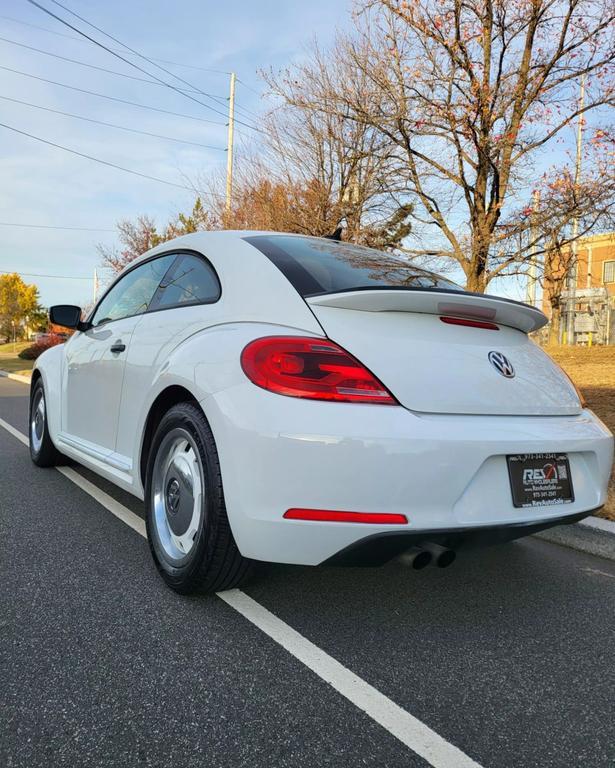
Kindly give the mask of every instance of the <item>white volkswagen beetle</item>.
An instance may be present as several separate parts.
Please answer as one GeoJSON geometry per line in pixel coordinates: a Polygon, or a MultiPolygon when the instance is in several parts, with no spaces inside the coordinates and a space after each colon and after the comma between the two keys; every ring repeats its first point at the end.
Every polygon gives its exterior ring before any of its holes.
{"type": "Polygon", "coordinates": [[[469,293],[397,256],[327,239],[260,232],[207,232],[188,235],[155,248],[127,266],[84,321],[79,307],[57,306],[50,310],[52,322],[77,330],[67,342],[42,354],[33,370],[29,429],[32,460],[47,467],[68,456],[145,501],[148,538],[157,568],[169,586],[182,593],[221,590],[238,585],[254,560],[301,564],[381,564],[398,555],[416,567],[450,564],[459,548],[513,539],[556,524],[578,520],[604,504],[613,453],[613,437],[583,402],[567,376],[527,336],[547,321],[538,309],[502,298],[469,293]]]}

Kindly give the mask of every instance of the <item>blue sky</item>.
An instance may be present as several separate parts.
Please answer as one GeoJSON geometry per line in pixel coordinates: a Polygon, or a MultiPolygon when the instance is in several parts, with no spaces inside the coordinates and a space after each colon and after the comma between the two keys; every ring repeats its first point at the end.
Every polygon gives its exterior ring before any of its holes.
{"type": "MultiPolygon", "coordinates": [[[[92,44],[24,0],[0,3],[0,122],[97,158],[181,185],[225,168],[226,118],[164,87],[80,66],[22,47],[27,46],[140,78],[146,76],[92,44]],[[66,117],[11,101],[7,98],[219,148],[209,149],[143,136],[66,117]],[[188,116],[178,117],[92,96],[11,72],[5,68],[188,116]]],[[[26,281],[38,284],[44,305],[62,302],[87,303],[92,299],[94,269],[101,264],[96,244],[116,244],[116,221],[149,213],[161,226],[178,211],[191,208],[193,193],[96,164],[0,127],[0,270],[24,273],[26,281]],[[100,228],[99,232],[9,227],[4,223],[100,228]],[[67,279],[40,277],[35,275],[64,275],[67,279]]],[[[72,10],[145,55],[190,66],[163,65],[221,100],[210,104],[225,113],[229,70],[237,72],[237,119],[257,122],[263,103],[258,69],[271,67],[276,70],[302,58],[313,39],[326,48],[337,28],[349,25],[350,0],[313,0],[309,3],[280,0],[254,2],[208,3],[186,0],[172,5],[162,0],[106,0],[61,0],[72,10]]],[[[564,145],[552,142],[539,157],[527,183],[574,146],[574,126],[563,133],[564,145]]],[[[494,280],[489,291],[523,299],[524,279],[494,280]]],[[[40,3],[111,46],[118,47],[48,0],[40,3]]],[[[238,124],[238,143],[252,132],[238,124]]],[[[148,63],[140,62],[146,69],[156,72],[148,63]]]]}
{"type": "MultiPolygon", "coordinates": [[[[326,46],[337,27],[348,23],[349,3],[344,0],[313,0],[309,3],[272,0],[261,2],[206,3],[189,0],[173,4],[159,0],[134,2],[66,0],[65,5],[145,55],[198,67],[238,72],[237,105],[257,113],[260,108],[262,87],[256,70],[272,66],[277,69],[299,58],[314,38],[326,46]]],[[[113,229],[117,220],[147,213],[164,223],[173,213],[191,207],[192,193],[133,176],[60,151],[0,127],[0,222],[113,229]]],[[[223,148],[226,142],[225,119],[167,88],[95,71],[0,40],[0,66],[101,93],[222,123],[218,125],[149,111],[80,93],[0,69],[0,95],[53,109],[223,148]]],[[[226,165],[226,153],[138,135],[65,117],[0,98],[0,122],[48,140],[125,167],[182,184],[184,174],[192,178],[226,165]]],[[[85,232],[0,226],[0,270],[36,274],[65,275],[81,279],[23,278],[38,285],[44,305],[62,302],[84,303],[92,299],[92,273],[100,262],[95,243],[114,244],[114,232],[85,232]]],[[[24,0],[0,4],[0,37],[42,50],[139,77],[140,73],[77,35],[24,0]],[[14,20],[52,30],[59,36],[14,20]]],[[[163,64],[201,89],[224,98],[228,95],[228,75],[163,64]]],[[[47,0],[42,3],[68,20],[71,16],[47,0]]]]}

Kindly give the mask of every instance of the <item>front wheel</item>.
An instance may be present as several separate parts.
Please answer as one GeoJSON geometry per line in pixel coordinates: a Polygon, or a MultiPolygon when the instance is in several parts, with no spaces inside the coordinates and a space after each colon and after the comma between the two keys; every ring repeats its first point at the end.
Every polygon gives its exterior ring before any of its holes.
{"type": "Polygon", "coordinates": [[[236,587],[248,574],[252,563],[240,554],[231,532],[224,501],[220,468],[215,442],[207,421],[199,408],[191,403],[180,403],[169,410],[163,417],[155,433],[149,454],[146,481],[146,524],[151,553],[160,574],[169,587],[182,594],[215,592],[236,587]]]}
{"type": "Polygon", "coordinates": [[[57,464],[60,456],[51,439],[48,426],[46,401],[43,381],[39,378],[34,385],[31,395],[30,404],[29,431],[29,443],[31,460],[39,467],[51,467],[57,464]]]}

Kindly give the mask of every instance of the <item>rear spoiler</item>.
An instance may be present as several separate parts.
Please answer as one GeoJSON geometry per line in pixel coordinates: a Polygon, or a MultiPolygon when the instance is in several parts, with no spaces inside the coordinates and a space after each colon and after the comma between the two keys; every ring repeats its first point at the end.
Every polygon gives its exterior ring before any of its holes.
{"type": "Polygon", "coordinates": [[[389,311],[422,313],[457,317],[488,321],[515,328],[526,333],[538,330],[547,323],[548,319],[542,311],[529,305],[508,299],[487,295],[458,291],[450,291],[443,289],[366,289],[324,294],[306,297],[306,301],[309,305],[375,312],[389,311]]]}

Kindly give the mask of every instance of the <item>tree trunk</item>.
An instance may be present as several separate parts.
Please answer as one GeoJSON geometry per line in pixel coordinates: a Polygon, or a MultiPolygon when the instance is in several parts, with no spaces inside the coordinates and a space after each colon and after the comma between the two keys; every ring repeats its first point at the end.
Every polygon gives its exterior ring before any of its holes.
{"type": "Polygon", "coordinates": [[[484,293],[488,284],[487,269],[490,247],[490,235],[484,231],[486,228],[483,222],[480,227],[475,228],[480,231],[475,231],[472,243],[472,248],[471,261],[466,270],[466,289],[473,292],[484,293]]]}
{"type": "Polygon", "coordinates": [[[548,340],[549,345],[559,345],[559,337],[561,317],[561,307],[559,302],[556,303],[552,302],[551,309],[551,316],[548,340]]]}

